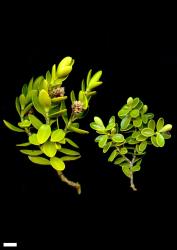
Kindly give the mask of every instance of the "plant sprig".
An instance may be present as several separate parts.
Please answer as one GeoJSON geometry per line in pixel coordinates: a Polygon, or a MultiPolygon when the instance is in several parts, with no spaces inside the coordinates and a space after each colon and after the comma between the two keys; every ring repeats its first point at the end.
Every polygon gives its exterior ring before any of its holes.
{"type": "Polygon", "coordinates": [[[16,97],[15,103],[16,109],[19,115],[19,121],[16,126],[4,120],[5,125],[10,129],[16,132],[25,132],[28,137],[28,141],[16,145],[21,148],[20,152],[28,156],[29,160],[36,164],[52,166],[57,172],[62,181],[75,188],[80,195],[81,191],[81,187],[79,183],[68,180],[64,175],[63,171],[65,168],[65,162],[79,159],[81,156],[79,151],[79,147],[74,141],[69,138],[70,133],[88,134],[89,132],[79,127],[79,120],[85,116],[89,108],[91,97],[96,94],[95,88],[102,84],[100,80],[103,71],[99,71],[92,75],[92,70],[89,71],[86,80],[83,79],[81,85],[81,89],[78,94],[78,97],[75,96],[74,90],[71,91],[70,96],[71,101],[69,106],[67,102],[68,97],[65,93],[65,88],[63,87],[63,83],[68,77],[72,70],[75,60],[68,56],[61,60],[58,65],[59,66],[53,65],[51,71],[47,71],[46,76],[40,76],[35,79],[31,79],[28,84],[23,85],[20,96],[16,97]]]}
{"type": "Polygon", "coordinates": [[[116,122],[115,116],[112,116],[109,120],[108,124],[105,126],[101,118],[97,116],[94,117],[94,121],[90,125],[91,128],[96,131],[100,135],[96,137],[95,142],[97,142],[99,147],[103,149],[103,153],[110,151],[112,151],[108,159],[108,161],[120,166],[123,172],[130,180],[130,186],[135,192],[137,189],[135,186],[133,176],[134,172],[140,171],[141,167],[142,157],[146,154],[146,150],[148,145],[152,145],[155,147],[163,147],[165,144],[165,140],[171,138],[170,132],[169,132],[172,128],[172,124],[164,124],[164,119],[160,118],[156,121],[153,119],[155,114],[147,112],[149,107],[142,102],[138,97],[135,98],[129,97],[126,104],[118,111],[118,116],[120,119],[120,123],[116,122]]]}

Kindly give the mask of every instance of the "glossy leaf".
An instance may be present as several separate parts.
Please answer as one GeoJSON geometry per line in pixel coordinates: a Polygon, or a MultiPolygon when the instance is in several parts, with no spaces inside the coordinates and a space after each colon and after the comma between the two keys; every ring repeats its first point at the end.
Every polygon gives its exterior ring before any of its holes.
{"type": "Polygon", "coordinates": [[[62,101],[67,99],[67,96],[62,96],[58,97],[53,97],[51,100],[51,102],[55,104],[56,103],[60,103],[62,101]]]}
{"type": "Polygon", "coordinates": [[[136,139],[138,142],[143,141],[144,141],[148,138],[146,137],[141,134],[139,134],[136,138],[136,139]]]}
{"type": "Polygon", "coordinates": [[[83,104],[83,108],[85,111],[88,107],[88,101],[86,96],[84,92],[85,91],[80,90],[79,93],[79,101],[83,104]]]}
{"type": "Polygon", "coordinates": [[[67,155],[71,155],[75,156],[76,155],[80,155],[80,153],[76,151],[69,149],[65,148],[61,148],[60,151],[62,153],[63,153],[67,155]]]}
{"type": "Polygon", "coordinates": [[[114,162],[115,165],[118,165],[125,161],[125,157],[124,156],[120,156],[122,157],[116,159],[114,162]]]}
{"type": "Polygon", "coordinates": [[[89,132],[85,130],[77,128],[73,126],[70,126],[69,129],[70,130],[73,132],[75,132],[81,134],[88,134],[89,132]]]}
{"type": "Polygon", "coordinates": [[[70,98],[72,103],[74,103],[76,100],[75,94],[73,90],[70,92],[70,98]]]}
{"type": "Polygon", "coordinates": [[[122,170],[125,175],[130,178],[131,174],[130,165],[129,163],[122,163],[121,166],[122,166],[122,170]]]}
{"type": "Polygon", "coordinates": [[[147,114],[143,114],[145,115],[141,115],[143,116],[141,117],[144,124],[147,124],[148,120],[148,115],[147,114]]]}
{"type": "Polygon", "coordinates": [[[8,122],[9,121],[4,120],[3,121],[6,126],[7,127],[11,130],[15,131],[16,132],[26,132],[24,130],[17,127],[8,122]]]}
{"type": "Polygon", "coordinates": [[[131,119],[132,118],[127,116],[123,118],[120,125],[121,125],[121,129],[123,129],[123,130],[127,128],[129,126],[131,119]]]}
{"type": "Polygon", "coordinates": [[[171,130],[172,129],[172,125],[170,124],[166,124],[166,125],[162,127],[159,131],[160,133],[165,132],[167,132],[171,130]]]}
{"type": "Polygon", "coordinates": [[[165,143],[165,138],[164,140],[163,134],[162,136],[159,132],[158,134],[157,132],[156,141],[159,147],[163,147],[165,143]]]}
{"type": "Polygon", "coordinates": [[[33,90],[39,90],[39,86],[42,80],[44,79],[43,76],[40,76],[36,78],[33,84],[33,90]]]}
{"type": "Polygon", "coordinates": [[[121,118],[125,116],[129,113],[131,109],[128,105],[124,105],[118,113],[118,116],[121,118]]]}
{"type": "Polygon", "coordinates": [[[92,69],[90,69],[87,75],[87,78],[86,83],[88,87],[90,80],[91,79],[92,69]]]}
{"type": "Polygon", "coordinates": [[[64,130],[60,129],[56,129],[58,130],[53,131],[51,135],[51,142],[59,142],[63,140],[65,136],[65,134],[64,130]]]}
{"type": "Polygon", "coordinates": [[[26,128],[30,126],[31,124],[32,123],[28,120],[23,120],[23,121],[18,123],[18,126],[22,128],[26,128]]]}
{"type": "Polygon", "coordinates": [[[142,124],[142,119],[139,117],[138,117],[134,120],[133,121],[133,125],[136,127],[140,127],[142,124]]]}
{"type": "Polygon", "coordinates": [[[161,132],[162,136],[163,134],[164,139],[170,139],[171,138],[171,134],[167,131],[168,132],[161,132]]]}
{"type": "Polygon", "coordinates": [[[29,160],[33,162],[34,163],[42,165],[50,165],[50,161],[47,159],[42,157],[38,157],[28,156],[29,160]]]}
{"type": "Polygon", "coordinates": [[[80,148],[79,147],[75,142],[68,138],[65,138],[66,142],[67,142],[72,146],[76,148],[80,148]]]}
{"type": "Polygon", "coordinates": [[[100,119],[102,118],[97,117],[96,115],[94,118],[95,123],[100,126],[100,127],[105,128],[102,120],[100,119]]]}
{"type": "Polygon", "coordinates": [[[139,101],[140,101],[138,97],[133,99],[132,108],[134,108],[138,105],[139,101]]]}
{"type": "Polygon", "coordinates": [[[140,135],[140,131],[134,131],[132,134],[132,138],[135,138],[139,136],[140,135]]]}
{"type": "Polygon", "coordinates": [[[158,145],[156,140],[156,136],[152,136],[151,139],[152,144],[156,147],[159,147],[159,145],[158,145]]]}
{"type": "Polygon", "coordinates": [[[155,122],[152,118],[151,120],[149,120],[148,124],[148,128],[152,129],[153,131],[155,128],[155,122]]]}
{"type": "Polygon", "coordinates": [[[139,150],[142,152],[146,149],[147,145],[147,141],[142,141],[144,142],[141,142],[139,146],[139,150]]]}
{"type": "Polygon", "coordinates": [[[108,159],[108,162],[110,162],[114,161],[115,158],[118,154],[117,150],[115,149],[111,154],[108,159]]]}
{"type": "Polygon", "coordinates": [[[132,172],[135,172],[140,171],[141,168],[140,163],[141,165],[141,161],[139,161],[139,163],[138,161],[136,165],[132,167],[132,172]]]}
{"type": "Polygon", "coordinates": [[[131,97],[130,96],[127,100],[127,105],[131,106],[133,103],[133,98],[131,97]]]}
{"type": "Polygon", "coordinates": [[[151,129],[149,128],[145,128],[141,130],[141,134],[146,137],[150,137],[154,135],[154,131],[151,129]]]}
{"type": "Polygon", "coordinates": [[[19,151],[24,154],[26,154],[32,156],[37,156],[42,154],[42,151],[40,150],[26,150],[24,149],[19,151]]]}
{"type": "Polygon", "coordinates": [[[99,130],[104,131],[105,130],[104,127],[99,125],[94,122],[92,122],[91,124],[90,122],[90,127],[95,130],[99,130]]]}
{"type": "Polygon", "coordinates": [[[45,142],[41,147],[41,151],[46,155],[49,157],[54,157],[57,151],[55,143],[53,143],[49,141],[45,142]]]}
{"type": "Polygon", "coordinates": [[[128,151],[126,147],[124,147],[120,149],[120,154],[124,155],[127,154],[128,151]]]}
{"type": "Polygon", "coordinates": [[[99,141],[102,137],[102,135],[100,135],[95,138],[95,142],[99,142],[99,141]]]}
{"type": "Polygon", "coordinates": [[[142,112],[143,114],[147,112],[148,108],[148,106],[147,105],[143,105],[143,109],[142,112]]]}
{"type": "Polygon", "coordinates": [[[37,133],[37,139],[40,144],[42,144],[47,141],[51,134],[51,127],[49,125],[45,124],[43,124],[39,129],[37,133]]]}
{"type": "Polygon", "coordinates": [[[34,128],[39,129],[43,124],[37,117],[31,114],[29,114],[28,117],[31,123],[34,128]]]}
{"type": "Polygon", "coordinates": [[[100,139],[98,144],[100,148],[102,148],[106,145],[108,137],[108,135],[102,135],[102,137],[100,139]]]}
{"type": "Polygon", "coordinates": [[[115,125],[114,121],[113,123],[109,123],[106,127],[107,132],[108,130],[112,130],[115,126],[115,125]]]}
{"type": "Polygon", "coordinates": [[[73,161],[78,159],[82,157],[80,155],[78,156],[64,156],[60,158],[62,161],[73,161]]]}
{"type": "Polygon", "coordinates": [[[25,147],[31,145],[31,143],[29,142],[24,142],[26,143],[17,144],[15,145],[21,147],[25,147]]]}
{"type": "Polygon", "coordinates": [[[103,149],[103,153],[106,153],[108,151],[112,144],[111,140],[110,142],[108,142],[104,145],[103,149]]]}
{"type": "Polygon", "coordinates": [[[81,90],[83,91],[87,90],[85,88],[85,83],[84,78],[81,83],[81,90]]]}
{"type": "Polygon", "coordinates": [[[40,145],[40,144],[37,138],[37,134],[33,134],[29,136],[29,142],[34,145],[40,145]]]}
{"type": "Polygon", "coordinates": [[[40,103],[39,104],[38,95],[38,91],[37,90],[33,90],[32,93],[32,100],[34,107],[38,112],[44,116],[45,116],[45,112],[40,103]]]}
{"type": "Polygon", "coordinates": [[[19,96],[19,100],[21,107],[22,111],[25,107],[26,103],[26,99],[24,94],[22,94],[19,96]]]}
{"type": "Polygon", "coordinates": [[[60,158],[56,157],[52,157],[51,159],[50,157],[50,163],[53,168],[58,171],[63,171],[65,168],[65,163],[60,158]]]}
{"type": "Polygon", "coordinates": [[[130,116],[133,118],[137,118],[139,115],[139,110],[137,109],[135,109],[130,112],[130,116]]]}
{"type": "Polygon", "coordinates": [[[24,109],[24,111],[23,109],[21,113],[23,117],[25,115],[31,110],[31,109],[33,106],[33,104],[31,103],[27,105],[24,109]]]}
{"type": "Polygon", "coordinates": [[[115,142],[119,143],[124,142],[125,139],[123,135],[119,133],[118,134],[114,134],[112,137],[112,140],[115,142]]]}
{"type": "Polygon", "coordinates": [[[51,99],[47,91],[43,89],[39,92],[39,102],[41,106],[46,110],[44,111],[48,111],[51,105],[51,99]]]}
{"type": "Polygon", "coordinates": [[[21,111],[19,99],[20,98],[16,97],[15,102],[16,109],[20,117],[21,114],[21,111]]]}
{"type": "Polygon", "coordinates": [[[103,83],[99,81],[100,78],[102,74],[102,73],[101,69],[100,71],[96,72],[92,77],[89,82],[87,90],[89,91],[90,90],[100,85],[101,84],[103,83]]]}
{"type": "Polygon", "coordinates": [[[108,124],[116,123],[115,122],[115,116],[111,116],[111,118],[109,120],[108,124]]]}
{"type": "Polygon", "coordinates": [[[156,126],[156,128],[158,132],[163,128],[164,124],[164,119],[162,117],[158,119],[156,126]]]}

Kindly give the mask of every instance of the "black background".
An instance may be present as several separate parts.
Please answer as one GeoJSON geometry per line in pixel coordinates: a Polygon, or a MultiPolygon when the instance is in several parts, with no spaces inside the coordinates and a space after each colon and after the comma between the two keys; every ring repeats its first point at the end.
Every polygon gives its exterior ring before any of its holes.
{"type": "MultiPolygon", "coordinates": [[[[2,241],[18,241],[22,247],[30,245],[54,242],[58,245],[65,244],[81,245],[83,249],[97,240],[98,244],[106,242],[110,233],[110,245],[114,237],[120,242],[118,235],[129,230],[138,234],[146,235],[144,230],[148,227],[166,229],[165,223],[175,223],[172,215],[175,210],[176,180],[175,172],[176,150],[176,92],[175,88],[177,77],[177,50],[174,29],[174,20],[169,18],[162,10],[155,21],[145,10],[134,12],[125,8],[114,12],[112,6],[111,10],[104,11],[100,6],[97,10],[93,4],[87,14],[83,5],[82,11],[76,11],[76,6],[64,9],[60,8],[55,10],[49,5],[44,12],[34,6],[29,10],[28,4],[23,12],[7,13],[11,21],[2,26],[1,46],[1,128],[1,181],[2,233],[2,241]],[[90,134],[85,136],[79,135],[75,137],[80,145],[82,158],[76,162],[68,164],[65,174],[73,180],[78,180],[82,186],[82,193],[80,197],[71,188],[61,182],[52,168],[35,166],[19,153],[15,145],[20,141],[20,136],[3,127],[2,118],[14,123],[18,121],[14,103],[15,98],[20,92],[22,84],[29,81],[32,76],[44,75],[52,65],[68,55],[75,59],[75,64],[72,73],[65,83],[66,91],[73,88],[79,90],[82,78],[86,76],[87,72],[91,68],[95,71],[102,69],[104,84],[98,88],[98,92],[91,102],[89,115],[81,122],[81,127],[90,130],[90,134]],[[142,164],[142,170],[135,175],[135,182],[138,188],[138,192],[132,192],[129,187],[129,181],[123,174],[119,168],[107,162],[107,156],[103,154],[94,141],[95,133],[89,129],[89,124],[93,119],[94,115],[99,115],[106,123],[111,115],[115,115],[129,96],[139,97],[157,117],[165,117],[165,122],[173,124],[172,139],[167,142],[164,148],[149,148],[142,164]]],[[[149,238],[154,237],[151,231],[149,238]]]]}

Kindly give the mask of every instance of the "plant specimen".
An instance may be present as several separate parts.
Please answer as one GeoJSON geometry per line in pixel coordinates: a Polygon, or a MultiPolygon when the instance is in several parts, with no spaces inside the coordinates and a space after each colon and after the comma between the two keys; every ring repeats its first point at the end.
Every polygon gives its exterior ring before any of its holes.
{"type": "Polygon", "coordinates": [[[90,123],[91,128],[95,130],[100,135],[96,137],[95,141],[97,142],[99,147],[103,149],[103,153],[105,153],[109,150],[112,151],[108,159],[108,161],[120,166],[123,172],[130,180],[130,187],[135,191],[137,190],[134,183],[133,176],[134,172],[139,171],[141,168],[142,157],[146,154],[146,150],[148,145],[152,145],[155,147],[163,147],[165,144],[165,139],[169,139],[171,136],[169,131],[173,128],[171,124],[164,124],[164,119],[160,118],[156,121],[153,119],[155,114],[147,112],[148,106],[143,104],[143,102],[137,97],[135,98],[129,97],[126,104],[118,111],[118,116],[120,119],[120,123],[116,122],[115,116],[112,116],[109,121],[106,127],[100,117],[94,116],[94,122],[90,123]]]}
{"type": "Polygon", "coordinates": [[[10,129],[16,132],[25,133],[28,137],[26,141],[16,145],[20,148],[20,152],[28,156],[29,160],[36,164],[52,166],[57,172],[62,181],[75,188],[80,195],[81,191],[81,187],[79,183],[67,179],[63,172],[65,168],[65,162],[79,159],[81,156],[79,152],[79,146],[72,140],[70,138],[70,133],[88,134],[89,132],[80,128],[79,125],[79,120],[85,116],[89,108],[89,103],[93,95],[96,94],[95,88],[102,84],[100,80],[103,71],[99,71],[92,75],[92,70],[89,71],[86,80],[82,79],[81,88],[76,98],[74,90],[71,91],[70,96],[71,102],[68,104],[63,83],[68,77],[73,68],[74,60],[69,56],[62,59],[57,66],[54,64],[51,71],[47,71],[46,76],[40,76],[35,79],[31,79],[28,84],[23,85],[21,93],[19,97],[16,97],[15,103],[16,109],[19,115],[19,122],[15,126],[5,120],[4,121],[5,125],[10,129]]]}

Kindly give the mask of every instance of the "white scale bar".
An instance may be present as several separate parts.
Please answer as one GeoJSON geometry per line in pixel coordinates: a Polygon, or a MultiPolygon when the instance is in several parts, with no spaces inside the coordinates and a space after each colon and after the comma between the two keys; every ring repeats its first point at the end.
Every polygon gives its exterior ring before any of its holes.
{"type": "Polygon", "coordinates": [[[4,247],[17,247],[17,243],[16,242],[12,243],[5,243],[4,241],[3,246],[4,247]]]}

